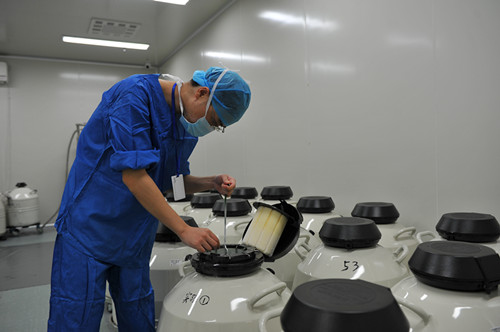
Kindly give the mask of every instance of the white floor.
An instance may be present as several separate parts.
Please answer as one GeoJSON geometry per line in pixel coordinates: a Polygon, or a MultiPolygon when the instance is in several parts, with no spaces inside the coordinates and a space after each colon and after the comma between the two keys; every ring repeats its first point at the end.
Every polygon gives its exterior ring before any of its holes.
{"type": "MultiPolygon", "coordinates": [[[[31,332],[46,331],[49,312],[50,284],[50,275],[53,247],[57,231],[51,226],[46,226],[41,234],[35,227],[23,228],[19,229],[19,233],[15,235],[9,234],[6,240],[0,240],[0,330],[12,332],[31,332]]],[[[100,332],[114,332],[118,331],[110,322],[110,313],[105,309],[101,324],[100,332]]]]}

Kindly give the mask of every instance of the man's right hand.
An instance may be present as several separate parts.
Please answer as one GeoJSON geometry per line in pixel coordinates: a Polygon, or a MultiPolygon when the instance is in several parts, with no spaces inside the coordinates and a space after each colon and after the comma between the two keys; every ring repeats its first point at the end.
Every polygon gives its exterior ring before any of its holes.
{"type": "Polygon", "coordinates": [[[199,252],[203,252],[218,248],[220,244],[218,237],[211,231],[207,228],[201,228],[188,226],[184,229],[178,235],[185,244],[199,251],[199,252]]]}

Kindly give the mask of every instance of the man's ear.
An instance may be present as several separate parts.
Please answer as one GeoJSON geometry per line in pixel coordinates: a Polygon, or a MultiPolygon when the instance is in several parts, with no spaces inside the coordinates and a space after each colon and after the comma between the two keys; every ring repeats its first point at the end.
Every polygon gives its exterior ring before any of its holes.
{"type": "Polygon", "coordinates": [[[204,97],[208,98],[210,91],[208,87],[198,87],[198,89],[196,91],[195,96],[198,100],[198,98],[202,98],[204,97]]]}

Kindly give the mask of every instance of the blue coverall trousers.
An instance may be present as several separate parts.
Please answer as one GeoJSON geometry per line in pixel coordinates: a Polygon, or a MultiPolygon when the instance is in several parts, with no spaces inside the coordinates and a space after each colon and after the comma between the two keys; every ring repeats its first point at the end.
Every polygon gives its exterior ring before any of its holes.
{"type": "Polygon", "coordinates": [[[82,253],[74,247],[63,236],[58,235],[55,242],[53,261],[51,283],[50,314],[48,325],[48,332],[56,331],[67,332],[73,331],[98,332],[104,310],[106,281],[108,281],[111,295],[115,305],[118,323],[119,331],[142,331],[140,332],[155,331],[154,322],[154,295],[149,276],[149,266],[138,268],[129,268],[116,266],[99,261],[82,253]]]}

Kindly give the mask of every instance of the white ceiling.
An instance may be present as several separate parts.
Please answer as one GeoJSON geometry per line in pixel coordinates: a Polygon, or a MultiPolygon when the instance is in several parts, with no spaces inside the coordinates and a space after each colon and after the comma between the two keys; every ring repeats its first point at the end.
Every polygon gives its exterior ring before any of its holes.
{"type": "Polygon", "coordinates": [[[170,55],[198,30],[232,4],[236,0],[190,0],[186,6],[173,5],[149,0],[0,0],[0,55],[9,56],[36,57],[135,65],[144,65],[149,62],[154,67],[161,66],[170,55]],[[92,18],[141,24],[133,37],[99,36],[92,36],[89,30],[92,18]],[[137,42],[150,44],[149,50],[145,51],[70,44],[62,42],[62,35],[137,42]]]}

